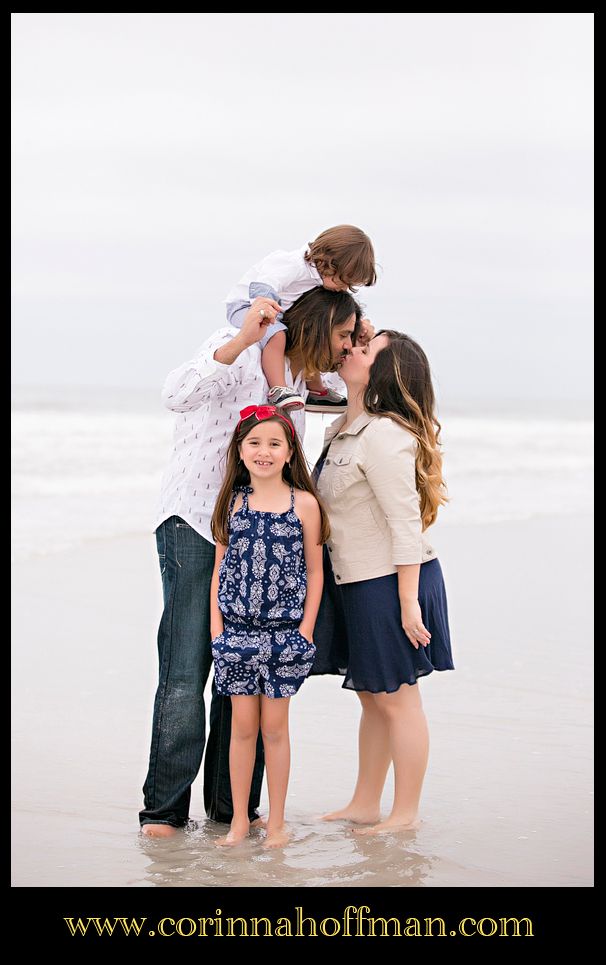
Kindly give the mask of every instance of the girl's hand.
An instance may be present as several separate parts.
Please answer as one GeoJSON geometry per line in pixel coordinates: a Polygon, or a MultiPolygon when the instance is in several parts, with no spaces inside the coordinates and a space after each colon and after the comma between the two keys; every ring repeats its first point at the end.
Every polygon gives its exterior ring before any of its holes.
{"type": "Polygon", "coordinates": [[[402,626],[408,638],[413,646],[418,649],[420,644],[425,647],[429,644],[431,637],[431,633],[425,628],[423,624],[420,606],[418,600],[401,602],[401,618],[402,626]]]}
{"type": "Polygon", "coordinates": [[[298,629],[300,634],[311,644],[313,644],[313,633],[308,631],[307,628],[302,625],[300,625],[298,629]]]}

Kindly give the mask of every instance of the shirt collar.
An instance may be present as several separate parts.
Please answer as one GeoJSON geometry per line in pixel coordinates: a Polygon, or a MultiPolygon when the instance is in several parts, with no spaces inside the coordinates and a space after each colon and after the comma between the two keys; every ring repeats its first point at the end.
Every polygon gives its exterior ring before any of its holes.
{"type": "Polygon", "coordinates": [[[303,369],[299,371],[296,378],[293,380],[292,374],[292,370],[290,365],[290,361],[286,355],[285,357],[285,362],[287,378],[287,384],[289,378],[294,389],[299,390],[300,388],[305,386],[305,381],[303,377],[303,369]]]}
{"type": "MultiPolygon", "coordinates": [[[[373,420],[376,416],[363,412],[355,419],[353,423],[344,430],[343,435],[356,435],[373,420]]],[[[344,413],[335,420],[327,429],[325,435],[325,442],[331,440],[340,433],[342,427],[348,414],[344,413]]]]}
{"type": "MultiPolygon", "coordinates": [[[[308,268],[310,274],[312,278],[318,285],[323,285],[322,278],[317,269],[315,264],[312,260],[311,262],[305,262],[308,268]]],[[[309,246],[305,245],[301,250],[301,254],[304,260],[305,255],[309,250],[309,246]]]]}

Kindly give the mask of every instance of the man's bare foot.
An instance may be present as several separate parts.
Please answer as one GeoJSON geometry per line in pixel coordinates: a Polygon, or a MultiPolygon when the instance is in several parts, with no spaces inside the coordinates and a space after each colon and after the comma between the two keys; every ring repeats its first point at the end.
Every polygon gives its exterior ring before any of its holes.
{"type": "Polygon", "coordinates": [[[326,821],[333,821],[346,820],[358,824],[377,824],[380,820],[380,812],[377,810],[366,810],[349,805],[344,808],[321,816],[319,820],[326,821]]]}
{"type": "Polygon", "coordinates": [[[387,820],[370,827],[360,828],[352,828],[351,832],[357,835],[378,835],[386,833],[409,831],[417,830],[420,826],[422,820],[416,819],[406,822],[405,819],[400,820],[388,818],[387,820]]]}
{"type": "Polygon", "coordinates": [[[262,847],[265,849],[275,849],[283,847],[289,843],[290,835],[286,825],[282,825],[280,828],[268,829],[266,837],[262,847]]]}
{"type": "Polygon", "coordinates": [[[233,847],[243,842],[248,837],[250,826],[249,820],[243,821],[237,821],[233,820],[231,824],[230,830],[226,836],[217,839],[215,843],[217,847],[233,847]]]}
{"type": "Polygon", "coordinates": [[[250,822],[250,828],[267,828],[267,818],[259,817],[254,820],[250,822]]]}
{"type": "Polygon", "coordinates": [[[164,824],[153,824],[150,823],[142,825],[141,830],[142,834],[150,837],[163,838],[171,837],[177,834],[178,829],[170,825],[164,824]]]}

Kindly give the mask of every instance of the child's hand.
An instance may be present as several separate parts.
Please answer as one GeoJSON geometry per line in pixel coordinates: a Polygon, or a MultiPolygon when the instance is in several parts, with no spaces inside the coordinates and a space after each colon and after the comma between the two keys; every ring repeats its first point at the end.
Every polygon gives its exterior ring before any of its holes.
{"type": "Polygon", "coordinates": [[[313,633],[308,630],[304,625],[299,625],[299,632],[309,643],[313,643],[313,633]]]}
{"type": "Polygon", "coordinates": [[[361,346],[366,346],[375,335],[375,329],[371,322],[368,318],[363,318],[360,322],[359,330],[356,341],[356,345],[361,346]]]}
{"type": "Polygon", "coordinates": [[[241,336],[246,345],[252,345],[259,341],[264,335],[268,326],[273,323],[276,317],[282,310],[281,306],[275,300],[265,297],[257,297],[253,301],[244,319],[241,330],[241,336]]]}

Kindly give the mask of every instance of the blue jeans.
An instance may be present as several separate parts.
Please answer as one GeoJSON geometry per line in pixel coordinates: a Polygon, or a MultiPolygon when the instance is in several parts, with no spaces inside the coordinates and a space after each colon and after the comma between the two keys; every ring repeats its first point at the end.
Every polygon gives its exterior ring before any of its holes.
{"type": "MultiPolygon", "coordinates": [[[[140,823],[166,824],[182,828],[188,820],[192,784],[199,772],[205,745],[205,719],[204,690],[212,664],[210,625],[210,585],[214,566],[215,548],[178,516],[172,516],[157,528],[156,537],[163,587],[164,608],[158,633],[159,683],[155,698],[149,768],[143,789],[144,809],[139,813],[140,823]]],[[[230,823],[233,813],[229,769],[229,748],[231,733],[231,700],[217,693],[213,682],[210,715],[210,729],[204,767],[204,805],[209,818],[230,823]]],[[[259,733],[249,804],[249,817],[257,817],[264,767],[263,744],[259,733]]]]}

